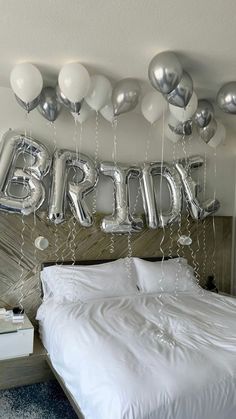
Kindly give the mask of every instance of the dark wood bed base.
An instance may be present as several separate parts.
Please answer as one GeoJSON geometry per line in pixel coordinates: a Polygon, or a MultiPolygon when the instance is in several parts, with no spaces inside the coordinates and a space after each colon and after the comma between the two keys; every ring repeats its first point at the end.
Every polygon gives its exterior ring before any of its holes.
{"type": "Polygon", "coordinates": [[[62,378],[57,372],[54,368],[51,362],[50,356],[48,354],[46,359],[49,366],[56,379],[57,380],[68,399],[73,409],[77,415],[79,419],[86,419],[81,411],[81,410],[76,401],[69,390],[67,388],[62,378]]]}
{"type": "MultiPolygon", "coordinates": [[[[117,259],[102,259],[98,260],[94,260],[68,261],[51,261],[42,263],[41,268],[41,270],[46,267],[52,266],[55,265],[93,265],[106,263],[115,261],[117,259]]],[[[166,256],[164,257],[153,257],[139,258],[148,261],[154,262],[159,261],[172,259],[178,257],[176,256],[171,256],[173,257],[166,256]]]]}

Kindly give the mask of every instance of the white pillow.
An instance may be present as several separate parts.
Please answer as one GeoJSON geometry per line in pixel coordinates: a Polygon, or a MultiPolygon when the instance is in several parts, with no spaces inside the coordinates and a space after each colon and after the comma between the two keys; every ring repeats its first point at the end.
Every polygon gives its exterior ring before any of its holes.
{"type": "Polygon", "coordinates": [[[41,273],[41,277],[44,294],[44,300],[52,296],[61,301],[65,299],[72,302],[81,301],[85,302],[92,299],[108,297],[123,296],[133,294],[138,294],[137,283],[136,276],[135,279],[133,274],[129,280],[125,259],[119,259],[119,260],[98,265],[78,265],[74,266],[56,265],[44,268],[41,273]]]}
{"type": "Polygon", "coordinates": [[[150,293],[159,293],[163,292],[170,293],[174,292],[194,290],[198,289],[193,269],[188,264],[186,259],[182,258],[178,258],[155,262],[146,261],[138,258],[133,258],[139,286],[141,292],[150,293]]]}

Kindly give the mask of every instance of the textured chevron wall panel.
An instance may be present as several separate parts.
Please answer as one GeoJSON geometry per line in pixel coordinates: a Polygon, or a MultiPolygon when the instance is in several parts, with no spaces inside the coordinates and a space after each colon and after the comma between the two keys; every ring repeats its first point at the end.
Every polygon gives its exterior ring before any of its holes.
{"type": "MultiPolygon", "coordinates": [[[[30,318],[34,321],[35,313],[40,303],[40,289],[39,272],[41,262],[61,260],[91,260],[124,257],[128,255],[128,236],[114,235],[114,252],[111,254],[111,236],[104,233],[99,228],[101,216],[97,215],[96,223],[93,227],[86,229],[81,227],[69,214],[66,222],[59,226],[54,226],[48,221],[45,213],[40,212],[35,216],[28,216],[22,217],[18,215],[0,213],[0,306],[17,304],[20,298],[23,298],[23,304],[30,318]],[[34,246],[34,239],[39,236],[45,236],[49,241],[49,248],[44,251],[37,250],[34,246]]],[[[131,247],[133,256],[161,256],[162,252],[166,255],[177,255],[186,256],[190,264],[194,266],[202,284],[210,273],[215,273],[217,284],[221,291],[230,292],[231,267],[232,227],[232,217],[214,217],[210,217],[202,222],[195,222],[188,218],[183,220],[181,226],[175,225],[166,229],[152,230],[145,229],[140,233],[131,235],[131,247]],[[177,241],[179,235],[188,235],[189,231],[193,242],[191,247],[178,246],[177,241]]]]}

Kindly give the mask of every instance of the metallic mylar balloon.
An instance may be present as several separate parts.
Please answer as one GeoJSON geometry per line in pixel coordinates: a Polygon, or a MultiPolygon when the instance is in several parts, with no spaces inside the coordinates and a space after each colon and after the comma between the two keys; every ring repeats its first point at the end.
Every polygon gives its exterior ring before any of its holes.
{"type": "Polygon", "coordinates": [[[70,200],[70,207],[75,217],[83,227],[90,227],[93,221],[91,213],[84,199],[86,195],[90,193],[94,188],[97,182],[97,171],[92,160],[85,155],[81,153],[78,156],[78,153],[67,150],[57,150],[54,155],[53,164],[53,176],[49,204],[49,219],[56,224],[59,224],[63,222],[65,218],[65,214],[66,196],[68,196],[70,200]],[[68,174],[71,167],[80,169],[83,175],[81,180],[76,183],[72,181],[68,181],[68,174]]]}
{"type": "Polygon", "coordinates": [[[123,113],[133,110],[137,105],[139,100],[140,92],[140,86],[138,82],[134,79],[130,78],[126,78],[119,81],[114,87],[112,94],[112,102],[114,111],[114,115],[117,116],[123,113]]]}
{"type": "Polygon", "coordinates": [[[105,217],[102,221],[101,228],[104,232],[109,233],[116,233],[121,234],[135,232],[139,232],[143,227],[143,222],[141,218],[135,217],[131,214],[129,203],[129,189],[128,191],[129,179],[132,177],[140,177],[140,169],[136,167],[117,166],[112,163],[108,162],[102,162],[100,165],[100,172],[104,175],[111,177],[113,181],[114,185],[114,200],[115,198],[114,207],[115,209],[112,215],[105,217]]]}
{"type": "Polygon", "coordinates": [[[26,103],[20,99],[16,94],[15,97],[19,105],[25,110],[29,113],[31,111],[38,106],[40,99],[40,95],[32,101],[27,103],[26,103]]]}
{"type": "Polygon", "coordinates": [[[181,161],[177,162],[175,166],[180,176],[182,183],[184,192],[186,199],[192,218],[196,220],[201,220],[214,213],[220,208],[220,202],[216,199],[208,200],[203,203],[200,203],[197,196],[198,188],[196,182],[194,182],[190,175],[191,169],[196,168],[194,167],[199,167],[203,164],[203,160],[200,156],[193,156],[193,166],[192,163],[192,157],[189,157],[187,167],[185,167],[181,161]],[[199,161],[197,166],[197,157],[199,161]]]}
{"type": "Polygon", "coordinates": [[[182,208],[182,189],[180,179],[176,170],[176,169],[164,162],[155,162],[151,163],[145,164],[142,171],[141,186],[143,201],[148,227],[154,229],[158,228],[158,225],[162,227],[178,220],[180,216],[182,208]],[[153,177],[158,175],[162,176],[167,180],[170,193],[171,207],[165,214],[162,210],[159,215],[158,213],[156,196],[156,192],[154,186],[153,177]]]}
{"type": "Polygon", "coordinates": [[[193,122],[190,118],[190,120],[184,122],[176,121],[176,122],[174,125],[171,121],[167,123],[171,131],[178,135],[184,136],[188,136],[192,134],[193,128],[193,122]]]}
{"type": "Polygon", "coordinates": [[[38,110],[42,116],[46,119],[51,122],[54,122],[57,118],[60,112],[61,108],[61,104],[57,98],[57,94],[55,89],[52,87],[44,87],[40,95],[40,102],[39,100],[38,110]]]}
{"type": "Polygon", "coordinates": [[[198,100],[197,96],[195,92],[193,92],[188,104],[185,108],[180,108],[180,107],[169,104],[169,109],[172,115],[179,121],[184,122],[192,118],[192,117],[195,113],[197,109],[198,104],[198,100]]]}
{"type": "Polygon", "coordinates": [[[59,86],[57,86],[56,90],[58,99],[60,103],[64,105],[71,113],[74,113],[79,114],[81,108],[82,102],[76,102],[74,103],[72,102],[68,99],[65,96],[60,90],[59,86]]]}
{"type": "Polygon", "coordinates": [[[221,87],[217,95],[217,96],[216,100],[218,105],[224,112],[232,114],[236,114],[236,82],[230,82],[221,87]]]}
{"type": "Polygon", "coordinates": [[[217,123],[215,119],[213,118],[212,118],[207,126],[198,129],[200,136],[205,142],[206,143],[208,143],[215,134],[217,129],[217,123]]]}
{"type": "Polygon", "coordinates": [[[51,160],[49,153],[45,147],[32,138],[16,132],[9,130],[4,136],[1,142],[0,157],[0,209],[9,212],[25,214],[26,215],[32,213],[40,207],[44,200],[45,194],[45,190],[41,180],[49,171],[51,160]],[[16,168],[15,165],[18,158],[23,152],[25,156],[33,157],[33,164],[30,163],[23,168],[16,168]],[[13,184],[19,186],[19,190],[23,188],[26,192],[24,197],[11,196],[10,188],[13,184]]]}
{"type": "Polygon", "coordinates": [[[178,58],[175,53],[168,51],[156,55],[151,61],[149,65],[148,73],[149,79],[153,87],[157,90],[164,94],[168,94],[169,93],[176,88],[180,81],[182,77],[183,70],[178,58]]]}
{"type": "Polygon", "coordinates": [[[188,104],[192,96],[193,92],[193,82],[191,77],[188,73],[184,71],[181,79],[177,87],[166,96],[167,101],[171,104],[177,106],[181,108],[185,108],[188,104]]]}
{"type": "Polygon", "coordinates": [[[198,107],[194,116],[194,120],[198,128],[203,128],[207,126],[213,118],[214,116],[214,110],[212,104],[208,101],[203,99],[198,101],[198,107]]]}

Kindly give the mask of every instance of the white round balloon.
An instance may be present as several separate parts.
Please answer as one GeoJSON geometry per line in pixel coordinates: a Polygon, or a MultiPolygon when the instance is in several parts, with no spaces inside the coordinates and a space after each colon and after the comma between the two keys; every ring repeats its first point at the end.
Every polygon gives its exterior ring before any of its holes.
{"type": "Polygon", "coordinates": [[[193,92],[192,96],[188,104],[185,108],[181,108],[170,104],[169,107],[169,109],[171,113],[178,121],[185,122],[185,121],[190,119],[196,111],[198,106],[198,100],[197,96],[195,92],[193,92]]]}
{"type": "Polygon", "coordinates": [[[15,66],[11,72],[10,77],[10,81],[11,87],[16,96],[22,100],[26,105],[34,100],[40,95],[43,85],[43,79],[41,74],[37,67],[36,67],[30,63],[22,63],[15,66]]]}
{"type": "Polygon", "coordinates": [[[141,104],[141,111],[144,117],[152,124],[161,118],[162,114],[166,107],[166,103],[162,95],[157,92],[148,92],[143,98],[141,104]]]}
{"type": "Polygon", "coordinates": [[[85,99],[89,106],[96,111],[98,111],[104,107],[111,98],[112,92],[112,86],[110,82],[105,76],[101,75],[95,75],[91,77],[91,82],[89,91],[85,99]]]}
{"type": "Polygon", "coordinates": [[[103,117],[105,119],[109,122],[112,123],[114,119],[114,115],[113,106],[111,101],[109,101],[109,103],[104,106],[106,107],[103,107],[100,111],[100,113],[103,117]]]}
{"type": "Polygon", "coordinates": [[[226,136],[226,130],[224,125],[219,121],[217,121],[217,128],[216,132],[209,142],[206,144],[208,145],[214,148],[215,148],[221,144],[224,143],[226,136]]]}
{"type": "Polygon", "coordinates": [[[73,103],[80,102],[88,93],[90,86],[90,77],[88,72],[86,68],[82,64],[78,63],[71,63],[64,65],[60,71],[58,78],[58,83],[61,91],[65,97],[73,103]]]}
{"type": "Polygon", "coordinates": [[[93,115],[94,111],[95,110],[91,109],[85,101],[83,101],[81,108],[78,115],[78,113],[73,113],[74,118],[81,124],[86,121],[89,117],[93,115]]]}

